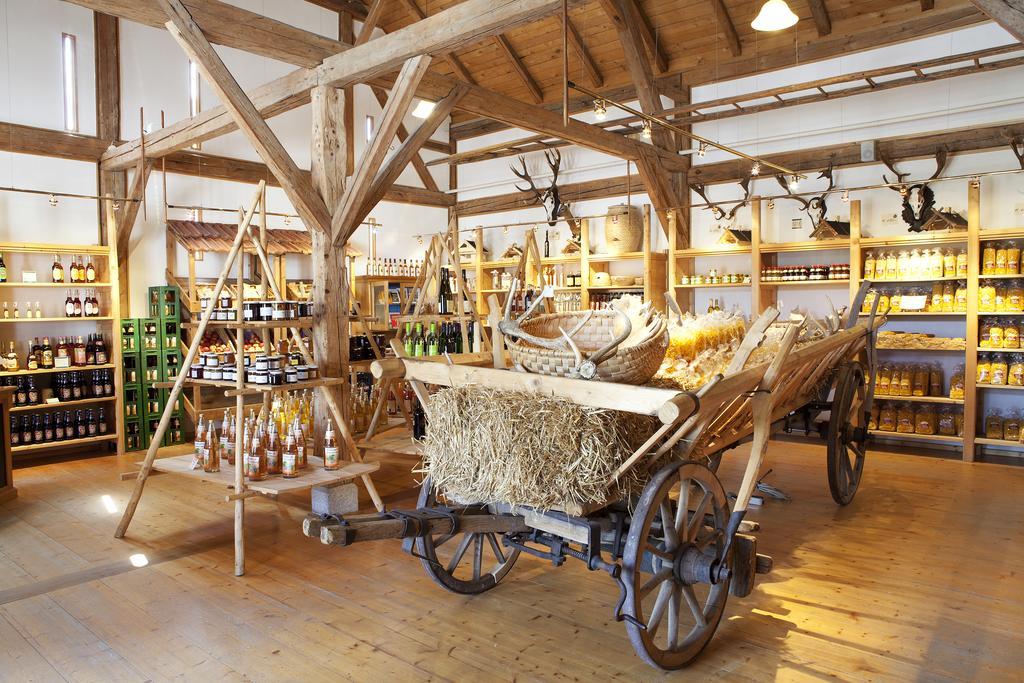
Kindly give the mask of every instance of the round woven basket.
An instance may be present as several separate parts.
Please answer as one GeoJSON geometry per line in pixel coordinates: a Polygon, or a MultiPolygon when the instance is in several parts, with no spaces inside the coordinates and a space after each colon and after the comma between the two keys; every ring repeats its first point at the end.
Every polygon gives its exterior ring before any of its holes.
{"type": "Polygon", "coordinates": [[[605,221],[605,251],[611,255],[620,255],[626,253],[639,251],[642,245],[643,231],[640,210],[634,206],[621,204],[610,206],[607,211],[605,221]]]}
{"type": "MultiPolygon", "coordinates": [[[[669,340],[667,320],[660,317],[660,324],[653,334],[638,344],[627,346],[629,340],[620,345],[613,355],[597,365],[597,380],[636,385],[646,383],[658,370],[664,358],[669,340]]],[[[531,373],[566,377],[572,376],[577,364],[576,358],[571,350],[553,350],[535,346],[523,340],[507,338],[509,351],[513,362],[531,373]]],[[[614,324],[621,318],[612,310],[594,311],[588,323],[572,337],[584,358],[603,347],[614,338],[614,324]]],[[[521,324],[522,330],[537,337],[556,338],[561,335],[560,328],[569,332],[587,312],[572,312],[537,315],[521,324]]]]}

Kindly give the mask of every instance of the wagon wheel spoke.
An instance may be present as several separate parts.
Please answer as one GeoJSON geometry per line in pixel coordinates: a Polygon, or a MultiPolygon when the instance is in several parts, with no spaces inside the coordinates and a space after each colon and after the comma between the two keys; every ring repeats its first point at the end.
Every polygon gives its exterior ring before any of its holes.
{"type": "Polygon", "coordinates": [[[703,609],[692,586],[686,585],[681,585],[682,593],[686,603],[699,627],[703,627],[707,624],[703,609]]]}
{"type": "Polygon", "coordinates": [[[433,545],[435,549],[442,546],[453,538],[454,538],[456,534],[446,534],[433,540],[433,545]]]}
{"type": "Polygon", "coordinates": [[[481,574],[483,547],[483,541],[482,534],[474,534],[473,576],[473,580],[479,580],[481,574]]]}
{"type": "Polygon", "coordinates": [[[675,526],[675,522],[673,512],[671,508],[670,499],[666,498],[660,505],[660,511],[664,536],[666,547],[669,551],[675,549],[679,543],[679,538],[675,526]]]}
{"type": "Polygon", "coordinates": [[[674,650],[678,645],[680,597],[680,584],[673,584],[670,594],[669,603],[668,623],[667,646],[668,651],[674,650]]]}
{"type": "Polygon", "coordinates": [[[695,538],[697,533],[704,523],[704,517],[708,506],[712,500],[711,492],[706,491],[698,506],[690,520],[685,537],[687,541],[691,541],[695,538]]]}
{"type": "Polygon", "coordinates": [[[505,555],[501,550],[501,546],[493,532],[487,534],[487,538],[491,548],[496,558],[500,563],[504,563],[507,559],[505,555]]]}
{"type": "Polygon", "coordinates": [[[675,524],[675,529],[677,536],[681,534],[687,521],[687,514],[689,503],[689,496],[691,484],[690,480],[682,480],[680,483],[680,490],[676,513],[675,524]]]}
{"type": "Polygon", "coordinates": [[[638,596],[641,600],[645,597],[660,583],[672,580],[672,568],[668,567],[660,570],[650,579],[639,588],[638,592],[638,596]]]}
{"type": "Polygon", "coordinates": [[[658,595],[652,608],[650,617],[646,625],[650,637],[653,639],[659,627],[666,610],[673,587],[673,583],[667,581],[662,583],[658,595]]]}
{"type": "Polygon", "coordinates": [[[646,547],[646,550],[650,553],[659,557],[668,562],[672,562],[674,558],[673,554],[666,550],[659,548],[652,543],[649,542],[646,547]]]}
{"type": "Polygon", "coordinates": [[[463,537],[447,566],[447,570],[449,574],[453,573],[458,566],[473,539],[473,534],[466,533],[463,537]]]}

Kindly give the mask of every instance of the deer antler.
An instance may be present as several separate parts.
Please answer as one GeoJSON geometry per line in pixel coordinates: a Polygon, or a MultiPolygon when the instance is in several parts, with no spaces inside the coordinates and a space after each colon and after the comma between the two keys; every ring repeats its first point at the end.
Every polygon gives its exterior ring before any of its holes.
{"type": "Polygon", "coordinates": [[[937,179],[943,172],[948,162],[948,150],[944,145],[936,150],[935,158],[936,162],[936,170],[933,175],[929,179],[929,181],[937,179]]]}
{"type": "Polygon", "coordinates": [[[834,171],[835,155],[831,155],[828,167],[817,176],[821,179],[828,179],[829,184],[823,194],[832,190],[835,186],[835,176],[834,171]]]}
{"type": "Polygon", "coordinates": [[[1022,170],[1024,170],[1024,139],[1018,138],[1013,138],[1009,144],[1014,154],[1017,158],[1022,170]]]}
{"type": "Polygon", "coordinates": [[[528,184],[528,188],[523,188],[516,184],[515,187],[521,192],[532,192],[537,200],[542,200],[544,195],[535,185],[527,169],[525,157],[521,155],[517,157],[519,162],[522,166],[522,170],[517,169],[514,164],[510,165],[510,169],[515,175],[528,184]]]}
{"type": "Polygon", "coordinates": [[[689,184],[690,189],[701,197],[708,206],[716,220],[719,220],[725,216],[725,212],[721,209],[719,205],[712,202],[707,195],[706,185],[702,183],[689,184]]]}
{"type": "MultiPolygon", "coordinates": [[[[900,185],[904,185],[904,179],[910,175],[910,173],[899,173],[895,167],[895,163],[882,154],[881,159],[883,163],[896,177],[896,181],[889,181],[885,174],[882,175],[883,182],[887,184],[892,184],[892,182],[900,185]]],[[[903,194],[904,190],[901,188],[890,188],[903,194]]]]}
{"type": "Polygon", "coordinates": [[[751,185],[752,175],[748,173],[748,175],[742,180],[738,182],[744,191],[744,198],[735,204],[725,217],[727,220],[732,221],[740,208],[748,203],[752,193],[751,185]]]}
{"type": "Polygon", "coordinates": [[[555,149],[545,150],[544,154],[547,161],[548,165],[551,170],[553,175],[551,185],[553,186],[557,183],[559,170],[560,170],[561,156],[559,151],[556,147],[555,149]]]}

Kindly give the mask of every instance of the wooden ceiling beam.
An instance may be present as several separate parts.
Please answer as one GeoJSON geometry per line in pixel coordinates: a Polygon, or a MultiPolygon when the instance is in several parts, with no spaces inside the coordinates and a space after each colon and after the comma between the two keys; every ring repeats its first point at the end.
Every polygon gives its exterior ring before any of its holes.
{"type": "MultiPolygon", "coordinates": [[[[424,139],[416,146],[416,151],[411,156],[407,163],[411,163],[425,188],[435,191],[439,191],[439,188],[421,156],[419,151],[428,140],[424,139]]],[[[371,85],[371,89],[382,110],[386,107],[388,99],[388,94],[384,89],[371,85]]],[[[399,142],[404,144],[409,137],[409,133],[403,124],[400,124],[396,132],[399,142]]],[[[435,104],[435,112],[437,108],[435,104]]]]}
{"type": "Polygon", "coordinates": [[[724,37],[730,52],[735,58],[742,54],[742,45],[738,33],[725,5],[723,0],[709,0],[715,15],[716,21],[724,37]]]}
{"type": "MultiPolygon", "coordinates": [[[[308,68],[315,67],[327,57],[345,50],[349,46],[312,32],[303,30],[218,0],[183,0],[184,6],[210,42],[235,48],[266,57],[308,68]]],[[[64,0],[70,3],[96,11],[157,28],[163,28],[167,18],[157,0],[64,0]]]]}
{"type": "Polygon", "coordinates": [[[305,0],[308,2],[317,6],[340,13],[344,13],[360,20],[364,19],[367,15],[367,6],[358,0],[305,0]]]}
{"type": "Polygon", "coordinates": [[[829,35],[832,30],[831,20],[824,0],[808,0],[808,2],[819,37],[823,37],[829,35]]]}
{"type": "Polygon", "coordinates": [[[456,86],[449,95],[437,103],[431,113],[420,125],[412,135],[403,139],[402,144],[377,173],[371,185],[369,192],[358,213],[367,216],[373,208],[385,195],[387,191],[409,164],[419,158],[419,151],[423,144],[449,116],[457,102],[465,93],[465,86],[456,86]]]}
{"type": "Polygon", "coordinates": [[[498,35],[493,38],[499,48],[505,55],[514,71],[520,80],[530,93],[535,103],[540,105],[544,100],[543,92],[536,81],[529,72],[522,60],[508,40],[504,35],[498,35]]]}
{"type": "MultiPolygon", "coordinates": [[[[554,13],[561,5],[560,0],[521,0],[496,6],[489,0],[467,0],[416,23],[370,42],[331,56],[314,69],[299,69],[253,90],[250,99],[262,116],[270,117],[308,103],[310,89],[316,85],[329,85],[337,87],[369,81],[393,72],[408,59],[419,54],[445,54],[456,48],[521,24],[531,22],[554,13]]],[[[194,117],[157,130],[147,136],[146,151],[149,156],[158,157],[234,130],[235,124],[230,112],[222,105],[207,110],[194,117]]],[[[103,168],[127,168],[137,163],[140,152],[140,140],[135,140],[112,150],[104,156],[103,168]]],[[[446,93],[451,89],[450,80],[439,75],[439,89],[446,93]]]]}
{"type": "Polygon", "coordinates": [[[132,179],[132,183],[127,197],[132,200],[125,203],[120,216],[116,232],[116,246],[118,254],[127,254],[134,225],[139,211],[142,205],[149,177],[154,164],[148,160],[139,165],[132,179]]]}
{"type": "Polygon", "coordinates": [[[332,244],[337,247],[344,245],[366,215],[361,211],[371,191],[372,183],[404,118],[410,110],[417,87],[427,72],[431,59],[428,55],[418,55],[407,60],[401,70],[382,113],[380,124],[361,155],[355,173],[350,179],[341,198],[333,210],[329,228],[332,244]]]}
{"type": "Polygon", "coordinates": [[[637,0],[626,0],[634,21],[636,21],[646,49],[654,64],[655,69],[658,74],[665,74],[669,69],[669,61],[649,19],[640,6],[637,0]]]}
{"type": "Polygon", "coordinates": [[[568,37],[570,44],[575,52],[593,87],[598,88],[603,87],[604,83],[604,78],[597,64],[590,53],[576,27],[570,19],[568,22],[568,37]]]}
{"type": "Polygon", "coordinates": [[[362,20],[362,24],[358,35],[355,44],[360,45],[366,43],[372,36],[380,20],[382,14],[385,8],[385,4],[384,0],[374,0],[369,9],[367,14],[362,20]]]}
{"type": "Polygon", "coordinates": [[[179,0],[159,0],[169,19],[166,25],[169,32],[197,66],[239,128],[279,181],[283,190],[308,228],[312,230],[328,231],[331,221],[331,213],[312,185],[302,174],[275,134],[237,82],[212,46],[179,0]]]}
{"type": "Polygon", "coordinates": [[[926,11],[934,9],[935,4],[934,0],[920,0],[921,10],[926,11]]]}
{"type": "Polygon", "coordinates": [[[1007,31],[1019,41],[1024,42],[1024,0],[971,0],[972,4],[987,16],[1007,31]]]}
{"type": "MultiPolygon", "coordinates": [[[[458,57],[452,51],[445,56],[445,59],[449,64],[456,75],[463,80],[471,84],[476,84],[477,82],[458,57]]],[[[417,21],[425,19],[427,15],[419,6],[415,0],[403,0],[405,5],[413,15],[417,21]]]]}

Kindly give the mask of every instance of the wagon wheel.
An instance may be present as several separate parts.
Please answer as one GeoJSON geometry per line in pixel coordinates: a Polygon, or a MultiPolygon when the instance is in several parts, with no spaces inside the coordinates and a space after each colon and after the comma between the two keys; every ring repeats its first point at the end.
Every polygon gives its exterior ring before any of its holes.
{"type": "Polygon", "coordinates": [[[635,651],[649,664],[667,670],[681,669],[695,659],[711,639],[723,613],[729,589],[730,580],[717,561],[723,550],[729,511],[726,494],[717,477],[704,466],[691,461],[666,465],[646,486],[633,516],[624,552],[622,577],[627,593],[623,611],[633,619],[627,619],[627,629],[635,651]],[[726,577],[712,584],[712,575],[726,577]]]}
{"type": "MultiPolygon", "coordinates": [[[[416,550],[427,573],[434,581],[447,590],[461,594],[477,594],[489,590],[498,584],[511,569],[519,555],[519,550],[501,546],[501,536],[497,533],[457,533],[453,535],[445,534],[429,535],[416,541],[416,550]]],[[[417,508],[432,508],[438,505],[437,496],[428,477],[422,485],[417,508]]]]}
{"type": "Polygon", "coordinates": [[[833,498],[840,506],[849,504],[857,492],[864,466],[866,450],[866,430],[868,422],[867,389],[863,367],[859,363],[854,362],[842,365],[837,375],[827,436],[827,469],[829,488],[833,498]]]}

